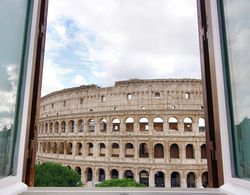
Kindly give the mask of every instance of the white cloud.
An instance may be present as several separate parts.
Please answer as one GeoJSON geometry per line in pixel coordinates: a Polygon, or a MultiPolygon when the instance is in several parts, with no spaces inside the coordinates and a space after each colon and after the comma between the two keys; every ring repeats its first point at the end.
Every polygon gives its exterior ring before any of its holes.
{"type": "Polygon", "coordinates": [[[72,83],[76,86],[85,85],[87,83],[85,79],[80,75],[77,75],[73,78],[72,83]]]}
{"type": "Polygon", "coordinates": [[[46,94],[50,93],[54,91],[60,90],[64,88],[63,82],[62,82],[60,77],[64,76],[72,72],[73,70],[69,68],[63,68],[59,66],[60,65],[54,63],[48,59],[45,62],[44,70],[43,71],[42,90],[42,96],[46,94]]]}

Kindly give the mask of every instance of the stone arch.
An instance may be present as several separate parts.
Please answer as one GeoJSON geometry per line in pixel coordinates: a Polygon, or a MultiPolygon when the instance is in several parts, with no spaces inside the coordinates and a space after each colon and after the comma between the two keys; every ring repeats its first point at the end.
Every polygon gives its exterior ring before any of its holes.
{"type": "Polygon", "coordinates": [[[102,132],[106,132],[107,130],[107,120],[103,118],[103,119],[100,120],[100,131],[102,132]]]}
{"type": "Polygon", "coordinates": [[[115,143],[113,143],[112,146],[112,157],[119,157],[119,152],[120,154],[119,148],[119,144],[115,143]]]}
{"type": "Polygon", "coordinates": [[[53,142],[52,147],[52,153],[55,154],[57,153],[57,143],[55,142],[53,142]]]}
{"type": "Polygon", "coordinates": [[[77,141],[76,148],[76,155],[82,155],[82,143],[78,142],[77,141]]]}
{"type": "Polygon", "coordinates": [[[148,125],[149,123],[148,119],[145,117],[143,117],[139,119],[139,130],[142,131],[148,131],[149,127],[148,125]]]}
{"type": "Polygon", "coordinates": [[[171,187],[181,187],[181,186],[180,183],[181,185],[180,178],[180,174],[177,172],[172,172],[171,177],[171,187]]]}
{"type": "Polygon", "coordinates": [[[206,171],[202,173],[202,186],[205,188],[209,187],[208,186],[208,172],[206,171]]]}
{"type": "Polygon", "coordinates": [[[93,143],[89,142],[88,142],[87,145],[87,155],[89,156],[93,156],[93,146],[94,148],[93,143]]]}
{"type": "Polygon", "coordinates": [[[192,144],[188,144],[186,147],[186,158],[189,159],[193,159],[194,157],[194,149],[192,144]]]}
{"type": "Polygon", "coordinates": [[[194,172],[189,172],[187,175],[187,182],[186,180],[187,184],[187,187],[190,188],[195,188],[196,186],[196,177],[194,172]]]}
{"type": "Polygon", "coordinates": [[[179,156],[179,148],[178,144],[172,144],[170,147],[170,158],[177,158],[178,160],[179,156]]]}
{"type": "Polygon", "coordinates": [[[161,144],[159,143],[155,145],[154,148],[154,158],[164,158],[164,146],[161,144]]]}
{"type": "Polygon", "coordinates": [[[49,125],[49,133],[52,133],[53,131],[53,122],[50,122],[49,125]]]}
{"type": "Polygon", "coordinates": [[[147,186],[149,186],[149,172],[148,172],[144,170],[142,170],[141,172],[140,170],[139,177],[139,183],[143,184],[147,186]]]}
{"type": "Polygon", "coordinates": [[[119,177],[119,173],[116,169],[112,169],[110,172],[110,178],[113,179],[118,179],[119,177]]]}
{"type": "Polygon", "coordinates": [[[134,156],[134,151],[135,153],[134,148],[134,147],[132,143],[127,143],[125,146],[125,157],[133,158],[134,156]]]}
{"type": "Polygon", "coordinates": [[[45,123],[45,134],[49,133],[48,132],[48,123],[45,123]]]}
{"type": "Polygon", "coordinates": [[[78,131],[79,132],[83,132],[84,130],[84,123],[82,119],[79,119],[77,123],[78,131]]]}
{"type": "Polygon", "coordinates": [[[87,169],[86,167],[85,173],[86,181],[89,182],[93,180],[93,171],[89,166],[87,169]]]}
{"type": "Polygon", "coordinates": [[[107,176],[105,174],[105,170],[101,168],[98,170],[98,181],[101,182],[105,180],[105,176],[107,176]]]}
{"type": "Polygon", "coordinates": [[[72,142],[67,142],[66,147],[66,154],[68,155],[72,155],[72,150],[73,146],[72,142]]]}
{"type": "Polygon", "coordinates": [[[205,132],[205,122],[204,118],[199,118],[198,122],[199,132],[205,132]]]}
{"type": "Polygon", "coordinates": [[[206,155],[206,144],[202,144],[200,148],[201,155],[201,159],[206,159],[207,158],[206,155]]]}
{"type": "Polygon", "coordinates": [[[170,117],[168,121],[169,125],[169,129],[172,130],[178,130],[178,122],[177,118],[173,117],[170,117]]]}
{"type": "Polygon", "coordinates": [[[74,128],[75,124],[74,120],[69,120],[68,126],[69,128],[68,127],[69,131],[70,132],[74,132],[74,128]]]}
{"type": "Polygon", "coordinates": [[[61,123],[61,132],[64,133],[65,133],[66,127],[66,123],[67,122],[63,121],[61,123]]]}
{"type": "Polygon", "coordinates": [[[163,122],[164,122],[162,118],[161,117],[157,117],[153,119],[153,127],[155,131],[163,131],[163,122]]]}
{"type": "Polygon", "coordinates": [[[120,131],[120,120],[117,118],[115,118],[115,120],[114,118],[112,122],[113,126],[112,130],[115,131],[120,131]]]}
{"type": "Polygon", "coordinates": [[[76,166],[75,169],[75,170],[81,177],[81,168],[78,166],[76,166]]]}
{"type": "Polygon", "coordinates": [[[94,119],[89,119],[88,122],[88,132],[94,132],[95,130],[95,123],[94,119]]]}
{"type": "Polygon", "coordinates": [[[184,131],[187,132],[191,132],[192,130],[192,119],[190,117],[186,117],[185,119],[184,117],[184,131]]]}
{"type": "Polygon", "coordinates": [[[148,158],[149,156],[148,147],[146,143],[141,143],[139,146],[139,158],[148,158]]]}
{"type": "Polygon", "coordinates": [[[57,133],[59,132],[59,122],[57,120],[54,125],[54,132],[57,133]]]}
{"type": "Polygon", "coordinates": [[[125,122],[126,124],[126,131],[134,131],[134,119],[132,117],[128,117],[125,122]]]}
{"type": "Polygon", "coordinates": [[[134,179],[134,173],[130,170],[126,170],[124,173],[124,178],[134,179]]]}
{"type": "Polygon", "coordinates": [[[99,146],[99,156],[105,156],[106,152],[106,147],[104,143],[100,143],[99,146]]]}
{"type": "Polygon", "coordinates": [[[64,154],[64,143],[62,142],[60,142],[58,146],[59,155],[60,154],[64,154]]]}
{"type": "Polygon", "coordinates": [[[165,174],[161,171],[159,171],[155,173],[155,187],[165,187],[165,174]]]}

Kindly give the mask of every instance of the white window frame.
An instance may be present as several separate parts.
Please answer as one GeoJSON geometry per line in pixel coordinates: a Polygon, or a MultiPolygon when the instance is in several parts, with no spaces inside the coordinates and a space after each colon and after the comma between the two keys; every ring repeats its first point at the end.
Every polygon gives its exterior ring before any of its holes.
{"type": "Polygon", "coordinates": [[[212,31],[214,49],[213,53],[216,65],[215,72],[217,86],[218,104],[220,129],[221,139],[222,155],[223,163],[224,181],[224,185],[220,187],[225,192],[232,194],[249,195],[250,191],[250,181],[243,179],[234,177],[233,175],[234,165],[232,155],[232,151],[230,151],[231,145],[229,140],[230,134],[230,129],[228,124],[225,89],[224,82],[223,68],[221,48],[220,42],[221,43],[219,23],[218,18],[219,17],[217,4],[217,0],[210,0],[212,31]]]}
{"type": "Polygon", "coordinates": [[[17,173],[13,176],[8,176],[0,179],[0,194],[8,195],[11,194],[18,194],[27,190],[28,186],[24,183],[22,181],[23,170],[24,156],[25,145],[26,135],[28,127],[30,116],[30,102],[33,100],[31,95],[33,83],[32,79],[34,74],[34,67],[36,47],[35,46],[37,35],[36,30],[38,25],[40,1],[33,1],[31,28],[29,39],[29,49],[28,54],[27,67],[25,81],[24,98],[23,107],[21,108],[22,112],[22,118],[19,129],[21,128],[20,132],[19,145],[17,153],[18,153],[16,169],[14,172],[17,173]]]}

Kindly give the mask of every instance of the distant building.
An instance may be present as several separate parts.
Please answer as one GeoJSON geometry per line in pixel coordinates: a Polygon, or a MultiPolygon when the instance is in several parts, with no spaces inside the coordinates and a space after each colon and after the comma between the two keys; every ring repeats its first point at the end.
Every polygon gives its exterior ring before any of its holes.
{"type": "Polygon", "coordinates": [[[9,161],[11,160],[10,151],[10,143],[11,133],[11,129],[7,129],[6,125],[0,132],[0,165],[0,175],[8,175],[9,168],[5,166],[9,166],[10,165],[9,161]]]}
{"type": "Polygon", "coordinates": [[[201,81],[197,79],[165,79],[145,80],[133,79],[125,81],[117,81],[113,87],[101,88],[95,85],[87,85],[54,92],[42,98],[40,113],[38,143],[37,162],[54,161],[76,170],[81,176],[84,184],[91,186],[106,179],[115,178],[132,178],[149,186],[164,187],[207,187],[207,168],[204,119],[201,81]]]}

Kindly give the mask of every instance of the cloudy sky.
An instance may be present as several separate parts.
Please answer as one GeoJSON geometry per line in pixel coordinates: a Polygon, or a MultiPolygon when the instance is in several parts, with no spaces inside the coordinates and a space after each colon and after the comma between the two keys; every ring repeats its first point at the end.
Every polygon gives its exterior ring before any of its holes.
{"type": "Polygon", "coordinates": [[[112,86],[116,80],[123,80],[133,78],[145,79],[160,78],[200,78],[199,52],[198,37],[196,4],[196,0],[125,0],[50,0],[48,16],[48,21],[43,86],[42,96],[53,91],[75,86],[94,83],[100,86],[112,86]]]}

